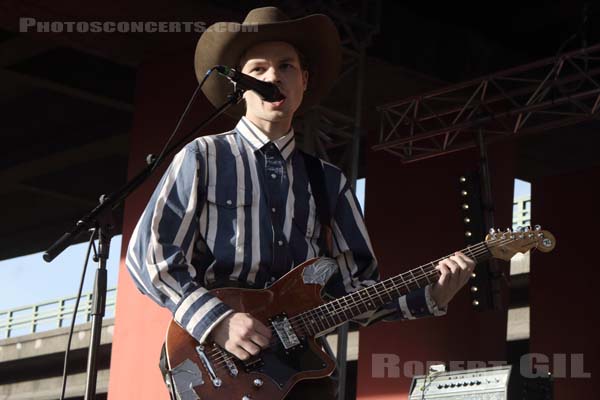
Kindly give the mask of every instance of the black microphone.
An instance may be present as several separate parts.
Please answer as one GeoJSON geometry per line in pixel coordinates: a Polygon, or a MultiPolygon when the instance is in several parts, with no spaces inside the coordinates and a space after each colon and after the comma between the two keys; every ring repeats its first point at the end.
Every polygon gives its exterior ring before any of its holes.
{"type": "Polygon", "coordinates": [[[276,102],[285,98],[276,85],[272,83],[259,80],[253,77],[223,65],[219,65],[214,68],[221,74],[225,76],[237,86],[235,87],[245,90],[250,90],[254,91],[264,100],[270,102],[276,102]]]}

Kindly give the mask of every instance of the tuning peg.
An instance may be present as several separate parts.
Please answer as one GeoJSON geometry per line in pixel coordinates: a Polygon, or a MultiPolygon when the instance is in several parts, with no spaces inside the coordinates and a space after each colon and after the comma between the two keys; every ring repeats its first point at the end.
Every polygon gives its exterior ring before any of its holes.
{"type": "Polygon", "coordinates": [[[494,235],[496,231],[494,228],[490,228],[489,233],[491,234],[489,235],[494,235]]]}
{"type": "Polygon", "coordinates": [[[540,231],[541,230],[541,226],[539,225],[535,225],[534,229],[537,231],[540,231]]]}
{"type": "Polygon", "coordinates": [[[512,232],[511,228],[507,228],[506,231],[508,233],[512,233],[512,232]]]}

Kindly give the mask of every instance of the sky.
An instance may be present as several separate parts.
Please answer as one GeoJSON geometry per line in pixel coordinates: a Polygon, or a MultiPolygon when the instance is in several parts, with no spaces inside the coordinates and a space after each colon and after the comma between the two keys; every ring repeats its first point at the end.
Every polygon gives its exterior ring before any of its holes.
{"type": "MultiPolygon", "coordinates": [[[[0,311],[76,295],[78,288],[87,247],[87,243],[72,245],[50,263],[45,262],[42,257],[43,252],[6,260],[0,262],[0,311]]],[[[118,269],[118,265],[121,247],[121,237],[120,234],[111,240],[109,259],[107,263],[107,288],[116,288],[118,269]]],[[[87,270],[83,293],[91,293],[97,264],[90,259],[87,270]]]]}
{"type": "Polygon", "coordinates": [[[531,184],[528,182],[517,179],[515,179],[514,192],[514,198],[517,198],[526,195],[531,195],[531,184]]]}
{"type": "MultiPolygon", "coordinates": [[[[87,244],[83,243],[72,246],[66,250],[51,263],[46,263],[42,258],[42,253],[37,253],[8,260],[0,261],[0,311],[62,298],[74,296],[77,291],[87,244]]],[[[121,235],[113,238],[111,242],[111,253],[107,264],[108,278],[108,288],[113,288],[117,286],[119,256],[121,252],[121,235]]],[[[90,260],[84,287],[84,293],[91,292],[95,274],[96,264],[90,260]]],[[[366,183],[364,179],[357,180],[356,191],[363,213],[365,209],[364,195],[366,183]]],[[[523,181],[515,180],[515,196],[518,197],[525,194],[530,193],[530,184],[523,181]]]]}

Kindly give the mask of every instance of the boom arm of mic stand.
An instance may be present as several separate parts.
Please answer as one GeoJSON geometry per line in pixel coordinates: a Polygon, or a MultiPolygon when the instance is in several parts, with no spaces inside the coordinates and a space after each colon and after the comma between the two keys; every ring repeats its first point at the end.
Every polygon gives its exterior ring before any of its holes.
{"type": "Polygon", "coordinates": [[[215,111],[206,119],[188,133],[180,140],[172,145],[164,152],[164,156],[155,160],[136,176],[119,189],[108,196],[103,196],[99,204],[87,214],[77,221],[74,228],[68,232],[64,234],[47,249],[43,254],[43,258],[46,262],[50,262],[54,259],[75,241],[82,232],[94,227],[99,216],[106,211],[111,211],[116,208],[138,187],[147,179],[158,165],[171,153],[190,137],[199,130],[203,128],[214,120],[229,108],[240,101],[243,92],[240,90],[236,90],[230,94],[227,101],[215,111]]]}

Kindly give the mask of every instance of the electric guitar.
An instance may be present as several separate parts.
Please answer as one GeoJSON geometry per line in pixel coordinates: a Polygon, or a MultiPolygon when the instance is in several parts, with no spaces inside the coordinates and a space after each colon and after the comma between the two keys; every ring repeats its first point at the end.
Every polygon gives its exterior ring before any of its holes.
{"type": "MultiPolygon", "coordinates": [[[[174,321],[169,324],[166,340],[166,354],[171,376],[166,382],[176,393],[179,399],[258,399],[273,400],[283,398],[297,382],[307,379],[323,378],[331,374],[336,364],[315,340],[352,318],[381,306],[411,291],[437,281],[440,273],[434,268],[442,259],[437,260],[387,279],[334,300],[324,302],[321,295],[322,288],[338,267],[333,259],[313,258],[295,267],[268,288],[262,289],[220,288],[210,292],[239,312],[247,312],[273,330],[270,347],[248,360],[241,360],[226,351],[214,342],[199,343],[174,321]]],[[[551,233],[536,226],[534,230],[528,228],[518,232],[491,232],[483,242],[466,248],[461,251],[477,263],[493,257],[509,261],[516,253],[536,249],[546,253],[555,248],[555,238],[551,233]]]]}

